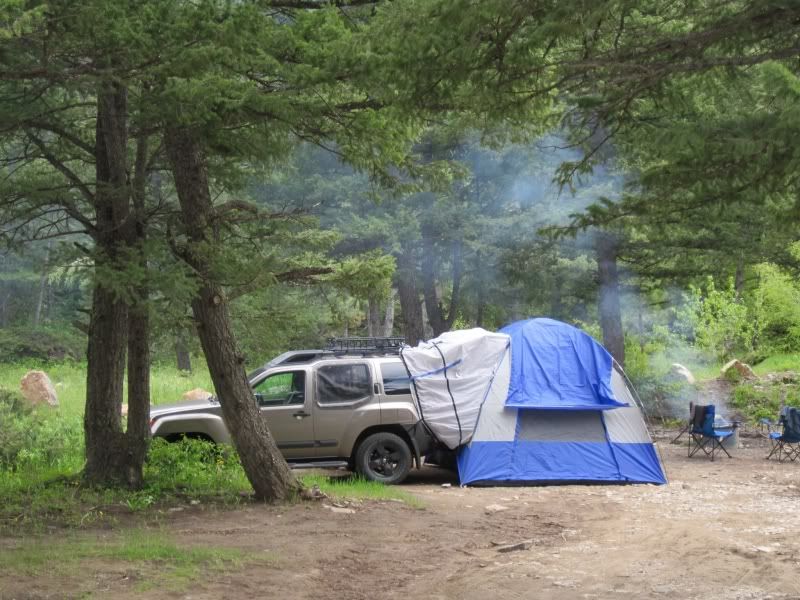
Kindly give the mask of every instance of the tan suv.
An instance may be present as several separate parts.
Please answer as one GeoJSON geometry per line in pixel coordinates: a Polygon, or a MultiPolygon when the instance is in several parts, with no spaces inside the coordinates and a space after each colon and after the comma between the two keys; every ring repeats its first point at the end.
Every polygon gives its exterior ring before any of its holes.
{"type": "MultiPolygon", "coordinates": [[[[398,483],[405,479],[413,464],[421,466],[421,457],[435,449],[436,444],[419,418],[411,393],[407,371],[393,348],[369,348],[365,342],[364,349],[315,350],[288,352],[250,374],[250,382],[257,402],[280,449],[287,461],[303,467],[329,467],[346,466],[369,479],[389,483],[398,483]]],[[[207,400],[155,406],[151,409],[150,429],[153,436],[174,440],[184,437],[203,438],[219,443],[230,443],[230,434],[223,420],[220,406],[214,397],[207,400]]]]}

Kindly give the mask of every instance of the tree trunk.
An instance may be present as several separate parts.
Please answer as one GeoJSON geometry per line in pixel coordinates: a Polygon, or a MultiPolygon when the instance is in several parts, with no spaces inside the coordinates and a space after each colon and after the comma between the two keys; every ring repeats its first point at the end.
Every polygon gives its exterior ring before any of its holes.
{"type": "Polygon", "coordinates": [[[191,303],[201,342],[224,418],[242,462],[244,470],[255,491],[256,497],[266,501],[286,500],[295,495],[298,485],[287,464],[281,455],[257,407],[243,366],[244,360],[236,344],[232,330],[227,302],[222,287],[210,277],[213,256],[209,255],[219,242],[211,225],[215,214],[209,190],[207,164],[202,147],[189,130],[169,128],[165,134],[165,148],[172,170],[185,228],[190,244],[183,252],[183,257],[198,275],[200,286],[191,303]]]}
{"type": "Polygon", "coordinates": [[[741,299],[744,291],[745,283],[745,263],[744,254],[742,252],[737,259],[735,274],[735,295],[737,300],[741,299]]]}
{"type": "Polygon", "coordinates": [[[373,337],[382,336],[382,326],[381,303],[380,299],[371,296],[368,300],[368,336],[373,337]]]}
{"type": "Polygon", "coordinates": [[[146,304],[142,302],[137,306],[129,310],[128,321],[128,408],[126,438],[127,462],[127,484],[132,487],[141,487],[143,480],[143,466],[147,451],[149,436],[148,426],[150,405],[150,362],[149,339],[149,316],[146,304]]]}
{"type": "Polygon", "coordinates": [[[34,328],[38,328],[40,324],[42,312],[47,290],[47,280],[51,247],[52,240],[49,240],[47,246],[43,270],[40,278],[37,302],[34,315],[33,326],[34,328]]]}
{"type": "Polygon", "coordinates": [[[416,346],[418,342],[424,338],[424,328],[419,293],[416,282],[416,267],[411,248],[403,248],[398,258],[398,268],[396,272],[396,280],[401,310],[401,317],[405,339],[409,345],[416,346]]]}
{"type": "Polygon", "coordinates": [[[477,277],[476,312],[476,316],[475,323],[476,327],[483,327],[485,318],[486,298],[486,284],[482,261],[482,255],[479,250],[476,254],[476,265],[475,272],[477,277]]]}
{"type": "Polygon", "coordinates": [[[422,265],[422,276],[423,294],[428,321],[435,337],[446,331],[447,327],[444,317],[436,286],[436,261],[433,234],[428,228],[422,227],[422,244],[423,248],[422,265]]]}
{"type": "Polygon", "coordinates": [[[552,282],[552,287],[550,291],[550,316],[555,319],[559,319],[563,311],[562,288],[562,281],[561,277],[557,275],[552,282]]]}
{"type": "Polygon", "coordinates": [[[596,243],[596,256],[598,267],[599,291],[599,304],[600,322],[603,334],[603,343],[606,348],[620,365],[624,367],[625,349],[619,295],[619,281],[617,267],[617,263],[619,248],[618,241],[615,236],[605,233],[599,233],[596,243]]]}
{"type": "Polygon", "coordinates": [[[106,263],[106,274],[101,275],[96,269],[87,354],[87,393],[84,420],[86,459],[83,476],[89,484],[107,486],[120,485],[135,486],[141,484],[142,457],[129,451],[120,416],[127,345],[128,307],[114,290],[114,286],[127,279],[127,274],[116,265],[119,251],[130,237],[130,195],[127,165],[127,90],[116,83],[102,82],[98,91],[95,147],[96,175],[95,207],[96,215],[96,264],[106,263]]]}
{"type": "Polygon", "coordinates": [[[392,288],[386,301],[386,306],[384,314],[383,325],[381,335],[386,336],[392,336],[394,325],[394,315],[396,291],[392,288]]]}
{"type": "Polygon", "coordinates": [[[127,306],[115,297],[115,293],[98,282],[94,285],[87,351],[87,391],[84,424],[86,459],[83,474],[84,480],[92,485],[111,486],[128,484],[127,478],[129,470],[126,464],[125,436],[122,430],[120,413],[122,404],[127,340],[127,306]]]}
{"type": "Polygon", "coordinates": [[[450,304],[447,317],[445,320],[445,330],[450,330],[455,322],[460,306],[461,284],[463,273],[463,242],[459,237],[452,241],[452,287],[450,304]]]}
{"type": "Polygon", "coordinates": [[[177,367],[179,371],[192,372],[191,357],[187,338],[188,334],[186,328],[181,327],[176,334],[175,347],[177,367]]]}
{"type": "MultiPolygon", "coordinates": [[[[128,409],[126,439],[129,463],[128,468],[128,484],[139,488],[143,481],[143,465],[146,457],[149,439],[150,384],[150,325],[148,300],[149,296],[148,281],[146,276],[143,281],[132,292],[132,305],[129,309],[128,320],[128,409]]],[[[132,244],[135,248],[134,259],[140,272],[147,273],[147,258],[144,246],[146,239],[146,212],[145,203],[147,168],[147,136],[141,136],[137,141],[135,168],[131,196],[133,203],[133,222],[131,230],[132,244]]]]}

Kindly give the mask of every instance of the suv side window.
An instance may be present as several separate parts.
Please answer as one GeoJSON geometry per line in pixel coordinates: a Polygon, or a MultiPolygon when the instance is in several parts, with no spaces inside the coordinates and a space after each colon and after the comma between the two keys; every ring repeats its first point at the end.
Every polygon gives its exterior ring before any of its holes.
{"type": "Polygon", "coordinates": [[[303,405],[305,400],[305,371],[300,371],[273,374],[269,376],[254,386],[255,398],[260,407],[303,405]]]}
{"type": "Polygon", "coordinates": [[[342,365],[329,365],[321,366],[318,370],[318,400],[320,404],[330,404],[348,402],[355,402],[371,395],[371,378],[367,364],[344,364],[342,365]]]}
{"type": "Polygon", "coordinates": [[[382,363],[380,366],[383,382],[384,391],[385,395],[406,395],[411,393],[410,386],[410,379],[403,363],[382,363]]]}

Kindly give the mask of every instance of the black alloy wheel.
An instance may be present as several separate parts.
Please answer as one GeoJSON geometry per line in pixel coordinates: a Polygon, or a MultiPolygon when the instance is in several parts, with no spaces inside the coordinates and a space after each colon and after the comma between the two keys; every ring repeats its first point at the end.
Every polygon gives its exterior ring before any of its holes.
{"type": "Polygon", "coordinates": [[[404,480],[410,471],[412,457],[408,445],[402,438],[395,434],[387,432],[381,432],[368,436],[360,445],[356,454],[356,470],[367,479],[388,484],[396,484],[404,480]]]}

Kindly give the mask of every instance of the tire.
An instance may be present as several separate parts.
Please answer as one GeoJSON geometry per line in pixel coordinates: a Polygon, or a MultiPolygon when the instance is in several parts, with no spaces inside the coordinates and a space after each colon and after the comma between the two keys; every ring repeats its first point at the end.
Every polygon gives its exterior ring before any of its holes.
{"type": "Polygon", "coordinates": [[[355,467],[357,472],[369,480],[389,484],[396,484],[401,482],[407,477],[412,465],[412,458],[411,451],[407,443],[398,435],[387,432],[380,432],[371,435],[364,439],[358,447],[355,457],[355,467]]]}

